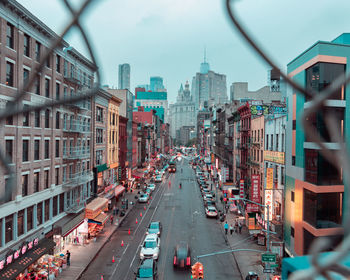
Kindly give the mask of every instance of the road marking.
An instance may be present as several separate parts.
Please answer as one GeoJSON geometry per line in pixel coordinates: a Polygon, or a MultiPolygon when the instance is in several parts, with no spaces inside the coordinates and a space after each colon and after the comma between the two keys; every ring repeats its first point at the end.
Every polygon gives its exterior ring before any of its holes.
{"type": "Polygon", "coordinates": [[[116,270],[118,266],[121,261],[121,260],[127,249],[129,245],[129,243],[128,243],[124,250],[119,259],[119,263],[118,261],[114,269],[110,278],[111,280],[113,276],[116,271],[116,270]]]}

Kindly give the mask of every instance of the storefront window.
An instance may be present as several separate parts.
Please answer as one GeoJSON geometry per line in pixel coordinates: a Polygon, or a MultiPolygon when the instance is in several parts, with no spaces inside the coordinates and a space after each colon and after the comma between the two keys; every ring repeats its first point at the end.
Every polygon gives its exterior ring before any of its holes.
{"type": "Polygon", "coordinates": [[[53,199],[53,217],[57,215],[58,213],[58,204],[57,206],[58,200],[57,202],[58,198],[56,195],[53,199]]]}
{"type": "Polygon", "coordinates": [[[5,217],[5,242],[7,243],[13,240],[13,215],[12,215],[5,217]]]}
{"type": "Polygon", "coordinates": [[[43,202],[37,204],[37,225],[41,225],[42,223],[42,213],[43,215],[42,211],[43,213],[42,208],[42,203],[43,202]]]}
{"type": "Polygon", "coordinates": [[[33,206],[32,206],[28,208],[27,209],[27,231],[31,231],[29,230],[33,229],[33,206]]]}
{"type": "Polygon", "coordinates": [[[45,200],[45,215],[44,219],[45,217],[45,222],[47,222],[50,218],[49,212],[50,208],[50,200],[48,199],[49,200],[45,200]]]}
{"type": "Polygon", "coordinates": [[[60,194],[60,198],[59,205],[60,203],[59,209],[60,207],[59,212],[62,213],[64,212],[64,193],[60,194]]]}
{"type": "Polygon", "coordinates": [[[18,212],[17,220],[18,230],[18,236],[20,236],[24,234],[24,210],[22,210],[18,212]]]}

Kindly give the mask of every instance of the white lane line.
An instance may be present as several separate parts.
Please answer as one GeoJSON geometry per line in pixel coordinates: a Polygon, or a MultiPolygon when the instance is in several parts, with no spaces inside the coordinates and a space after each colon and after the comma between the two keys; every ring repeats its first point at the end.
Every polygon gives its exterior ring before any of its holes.
{"type": "Polygon", "coordinates": [[[119,259],[120,259],[120,260],[116,265],[114,269],[110,278],[108,279],[114,279],[112,278],[117,269],[118,266],[121,261],[122,258],[126,251],[127,251],[129,245],[128,243],[124,250],[119,259]]]}

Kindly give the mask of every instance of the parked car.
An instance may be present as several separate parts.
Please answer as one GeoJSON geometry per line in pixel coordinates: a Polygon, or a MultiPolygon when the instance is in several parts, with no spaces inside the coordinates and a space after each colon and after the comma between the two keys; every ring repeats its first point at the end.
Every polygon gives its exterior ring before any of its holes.
{"type": "Polygon", "coordinates": [[[149,198],[148,194],[144,193],[141,193],[138,198],[138,202],[141,203],[147,203],[149,199],[149,198]]]}
{"type": "Polygon", "coordinates": [[[207,206],[205,212],[206,210],[206,215],[207,217],[211,217],[218,218],[218,214],[217,209],[213,206],[207,206]]]}
{"type": "Polygon", "coordinates": [[[161,235],[162,227],[161,223],[158,221],[154,222],[151,222],[147,229],[146,234],[157,234],[159,236],[161,235]]]}
{"type": "Polygon", "coordinates": [[[183,268],[190,268],[191,266],[191,252],[189,245],[185,242],[181,242],[175,247],[173,261],[173,265],[174,267],[183,268]]]}
{"type": "Polygon", "coordinates": [[[142,247],[140,253],[140,257],[141,259],[148,258],[152,258],[157,260],[159,256],[160,250],[160,240],[157,234],[149,234],[147,235],[146,235],[145,239],[142,245],[142,247]]]}
{"type": "Polygon", "coordinates": [[[214,206],[214,208],[216,204],[215,201],[209,201],[205,200],[204,203],[204,205],[205,207],[210,206],[214,206]]]}
{"type": "Polygon", "coordinates": [[[152,259],[144,259],[141,263],[136,274],[135,280],[152,280],[157,279],[157,262],[152,259]]]}
{"type": "Polygon", "coordinates": [[[162,182],[162,176],[161,175],[157,175],[155,179],[156,184],[157,183],[162,182]]]}
{"type": "Polygon", "coordinates": [[[155,189],[155,184],[150,184],[146,187],[148,188],[153,192],[155,189]]]}

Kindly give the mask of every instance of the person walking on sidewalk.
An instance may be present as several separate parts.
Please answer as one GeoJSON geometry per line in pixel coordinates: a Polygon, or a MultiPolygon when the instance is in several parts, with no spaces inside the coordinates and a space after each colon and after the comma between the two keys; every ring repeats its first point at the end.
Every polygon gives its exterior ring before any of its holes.
{"type": "Polygon", "coordinates": [[[69,250],[67,250],[66,254],[67,266],[70,266],[70,258],[71,254],[69,250]]]}
{"type": "Polygon", "coordinates": [[[225,233],[227,235],[229,227],[229,226],[227,222],[227,220],[224,225],[225,233]]]}
{"type": "Polygon", "coordinates": [[[113,224],[114,216],[112,215],[110,216],[111,226],[113,224]]]}
{"type": "Polygon", "coordinates": [[[239,234],[241,234],[242,227],[242,223],[240,221],[238,224],[239,230],[239,234]]]}
{"type": "Polygon", "coordinates": [[[230,228],[230,235],[232,235],[233,231],[233,224],[231,224],[229,230],[230,228]]]}
{"type": "Polygon", "coordinates": [[[238,221],[236,218],[235,225],[235,233],[238,233],[238,229],[239,231],[238,226],[238,221]]]}

